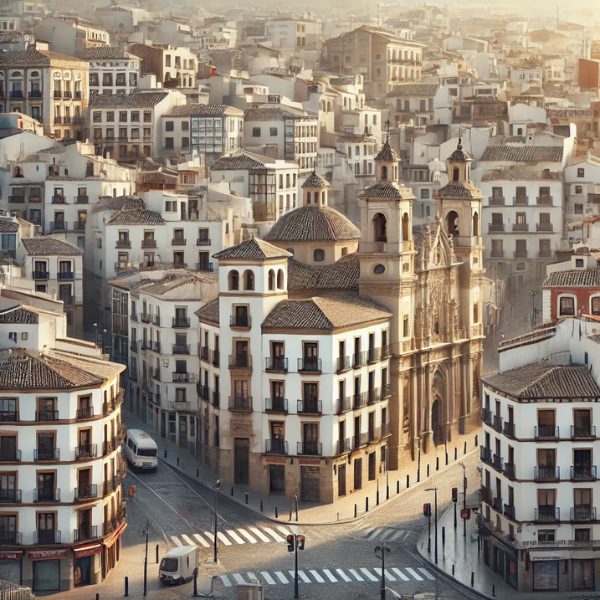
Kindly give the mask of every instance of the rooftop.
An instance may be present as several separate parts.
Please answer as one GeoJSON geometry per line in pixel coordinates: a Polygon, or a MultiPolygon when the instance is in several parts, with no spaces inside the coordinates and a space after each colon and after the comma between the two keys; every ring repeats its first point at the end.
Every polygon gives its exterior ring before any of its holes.
{"type": "Polygon", "coordinates": [[[291,257],[290,253],[275,246],[267,242],[257,238],[251,238],[237,245],[225,249],[213,255],[213,257],[219,260],[243,260],[262,261],[271,259],[286,258],[291,257]]]}
{"type": "Polygon", "coordinates": [[[110,225],[161,225],[165,223],[163,217],[157,212],[144,209],[133,209],[131,210],[122,210],[111,217],[111,219],[105,224],[110,225]]]}
{"type": "Polygon", "coordinates": [[[563,146],[558,146],[487,146],[480,160],[485,161],[503,161],[526,162],[561,162],[563,155],[563,146]]]}
{"type": "Polygon", "coordinates": [[[550,273],[543,283],[543,287],[600,287],[600,275],[596,269],[580,269],[578,270],[573,270],[557,271],[550,273]]]}
{"type": "Polygon", "coordinates": [[[359,259],[355,252],[342,257],[334,263],[326,265],[307,265],[290,258],[288,262],[288,290],[302,292],[309,290],[331,291],[336,290],[357,290],[360,271],[359,259]]]}
{"type": "Polygon", "coordinates": [[[210,104],[206,105],[200,104],[186,104],[173,107],[169,113],[162,117],[177,116],[218,116],[229,115],[242,117],[244,115],[244,111],[229,105],[217,104],[210,104]]]}
{"type": "Polygon", "coordinates": [[[70,255],[74,256],[79,255],[83,255],[83,251],[76,246],[68,242],[53,237],[39,236],[40,237],[24,238],[21,240],[27,255],[39,256],[60,255],[65,256],[70,255]]]}
{"type": "Polygon", "coordinates": [[[137,92],[129,94],[94,94],[90,97],[89,104],[89,108],[95,109],[106,108],[151,108],[157,105],[169,95],[169,91],[137,92]]]}

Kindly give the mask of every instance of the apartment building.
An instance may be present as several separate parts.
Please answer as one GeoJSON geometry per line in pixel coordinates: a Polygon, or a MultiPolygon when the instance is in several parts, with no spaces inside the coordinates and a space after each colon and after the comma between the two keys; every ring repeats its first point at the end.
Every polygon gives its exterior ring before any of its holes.
{"type": "Polygon", "coordinates": [[[504,342],[500,345],[500,371],[482,378],[483,405],[482,410],[483,427],[481,451],[482,483],[480,524],[491,534],[483,539],[483,557],[485,562],[518,592],[566,592],[598,590],[597,564],[593,550],[598,529],[595,496],[598,491],[597,468],[597,428],[600,420],[595,406],[600,396],[598,381],[598,345],[595,320],[580,318],[537,329],[532,333],[504,342]]]}
{"type": "Polygon", "coordinates": [[[82,52],[82,59],[89,61],[89,86],[90,94],[96,92],[100,94],[130,94],[138,89],[140,72],[140,58],[128,52],[122,47],[103,46],[87,48],[82,52]]]}
{"type": "Polygon", "coordinates": [[[405,124],[416,126],[435,124],[434,102],[440,85],[436,83],[405,83],[395,86],[386,96],[386,102],[390,108],[390,121],[396,125],[405,124]]]}
{"type": "Polygon", "coordinates": [[[0,428],[2,438],[0,563],[3,579],[30,587],[37,593],[64,592],[77,586],[100,583],[117,564],[121,553],[121,535],[125,527],[125,500],[121,482],[127,471],[120,453],[125,431],[120,412],[123,397],[118,378],[125,368],[105,360],[95,345],[67,337],[66,319],[52,301],[34,295],[15,301],[16,291],[3,287],[3,308],[0,317],[0,401],[3,407],[0,428]]]}
{"type": "Polygon", "coordinates": [[[588,217],[592,217],[599,214],[600,198],[600,160],[589,153],[585,159],[574,159],[564,170],[565,207],[566,217],[563,222],[563,234],[567,239],[570,246],[583,240],[583,220],[588,217]]]}
{"type": "Polygon", "coordinates": [[[268,21],[267,26],[268,33],[274,46],[283,51],[299,52],[306,51],[316,51],[320,49],[322,40],[322,23],[315,20],[298,18],[282,17],[277,17],[268,21]]]}
{"type": "Polygon", "coordinates": [[[155,75],[157,82],[161,83],[164,88],[196,88],[197,66],[197,56],[188,47],[175,47],[167,44],[161,45],[131,44],[128,50],[142,60],[141,71],[142,78],[148,75],[155,75]]]}
{"type": "Polygon", "coordinates": [[[27,114],[43,124],[45,134],[60,139],[71,139],[84,140],[84,117],[88,96],[88,78],[89,64],[81,59],[44,50],[37,50],[32,43],[24,52],[8,53],[0,56],[0,99],[0,112],[15,112],[27,114]]]}
{"type": "Polygon", "coordinates": [[[60,18],[49,16],[40,21],[33,29],[36,38],[50,42],[50,51],[72,56],[81,57],[87,48],[104,47],[110,46],[110,35],[104,30],[81,18],[60,18]]]}

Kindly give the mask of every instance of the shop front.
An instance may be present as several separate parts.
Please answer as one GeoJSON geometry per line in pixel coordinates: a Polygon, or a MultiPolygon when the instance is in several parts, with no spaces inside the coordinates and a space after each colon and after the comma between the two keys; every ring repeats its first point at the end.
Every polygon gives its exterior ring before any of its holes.
{"type": "Polygon", "coordinates": [[[22,557],[23,553],[19,551],[12,552],[4,551],[0,553],[0,580],[8,581],[15,584],[20,585],[21,583],[21,573],[22,557]]]}
{"type": "Polygon", "coordinates": [[[80,586],[100,583],[101,579],[101,556],[103,547],[101,543],[97,543],[73,548],[75,561],[74,578],[74,586],[80,586]]]}
{"type": "Polygon", "coordinates": [[[44,592],[61,591],[61,578],[67,577],[69,572],[69,563],[67,560],[67,550],[32,550],[28,552],[32,568],[32,588],[34,592],[44,592]]]}
{"type": "Polygon", "coordinates": [[[568,583],[568,564],[570,557],[570,552],[567,550],[546,550],[541,549],[528,551],[527,560],[532,564],[532,587],[533,591],[542,591],[546,592],[551,591],[568,590],[570,586],[568,583]],[[562,585],[560,580],[561,574],[561,563],[566,566],[563,569],[563,576],[567,579],[562,585]]]}
{"type": "Polygon", "coordinates": [[[120,559],[121,543],[121,536],[123,532],[127,527],[127,523],[122,523],[111,535],[104,539],[102,555],[102,578],[104,579],[108,574],[116,565],[120,559]]]}

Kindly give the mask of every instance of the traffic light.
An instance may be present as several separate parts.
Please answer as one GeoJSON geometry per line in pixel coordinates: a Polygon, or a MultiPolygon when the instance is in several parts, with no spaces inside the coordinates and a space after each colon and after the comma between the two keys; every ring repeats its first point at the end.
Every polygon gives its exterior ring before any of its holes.
{"type": "Polygon", "coordinates": [[[452,500],[453,502],[457,502],[458,500],[458,490],[455,486],[453,489],[452,487],[452,500]]]}
{"type": "Polygon", "coordinates": [[[305,536],[301,535],[298,535],[297,538],[297,546],[298,550],[304,550],[305,542],[305,536]]]}
{"type": "Polygon", "coordinates": [[[429,503],[425,503],[423,506],[423,514],[424,516],[429,518],[431,515],[431,504],[429,503]]]}
{"type": "Polygon", "coordinates": [[[295,535],[289,534],[286,539],[287,540],[287,544],[288,552],[294,552],[295,548],[295,535]]]}

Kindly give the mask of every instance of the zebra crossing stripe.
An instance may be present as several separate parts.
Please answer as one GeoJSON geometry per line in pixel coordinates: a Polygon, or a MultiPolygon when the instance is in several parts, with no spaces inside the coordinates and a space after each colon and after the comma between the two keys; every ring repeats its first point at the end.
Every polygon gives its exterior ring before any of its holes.
{"type": "Polygon", "coordinates": [[[270,573],[266,572],[261,572],[262,577],[264,578],[267,583],[267,584],[272,585],[276,584],[275,580],[271,577],[270,573]]]}
{"type": "Polygon", "coordinates": [[[354,569],[349,569],[349,571],[356,580],[360,582],[364,582],[364,578],[354,569]]]}
{"type": "Polygon", "coordinates": [[[325,581],[321,576],[316,570],[310,570],[311,575],[314,577],[318,584],[319,583],[325,583],[325,581]]]}
{"type": "Polygon", "coordinates": [[[225,536],[223,532],[217,532],[217,537],[227,546],[231,546],[232,544],[232,542],[225,536]]]}
{"type": "Polygon", "coordinates": [[[183,546],[183,545],[177,536],[171,536],[171,540],[173,541],[175,545],[179,547],[183,546]]]}
{"type": "Polygon", "coordinates": [[[392,569],[396,575],[397,574],[403,581],[408,581],[410,580],[409,577],[408,577],[397,568],[392,568],[392,569]]]}
{"type": "Polygon", "coordinates": [[[283,538],[271,528],[264,527],[264,531],[270,535],[276,542],[280,543],[284,543],[285,539],[283,538]]]}
{"type": "Polygon", "coordinates": [[[435,577],[428,572],[425,568],[418,568],[418,570],[422,573],[430,580],[435,580],[435,577]]]}
{"type": "Polygon", "coordinates": [[[202,538],[200,534],[192,534],[195,539],[203,546],[206,547],[210,547],[210,544],[209,544],[202,538]]]}
{"type": "Polygon", "coordinates": [[[250,535],[250,534],[243,529],[238,529],[238,532],[247,539],[250,543],[254,544],[257,543],[257,540],[250,535]]]}
{"type": "Polygon", "coordinates": [[[204,531],[203,533],[209,540],[212,546],[213,543],[214,545],[214,538],[213,534],[207,531],[204,531]]]}
{"type": "Polygon", "coordinates": [[[385,569],[385,574],[386,578],[393,582],[396,581],[396,577],[390,573],[389,569],[385,569]]]}
{"type": "Polygon", "coordinates": [[[291,534],[292,533],[282,526],[277,526],[277,529],[286,536],[291,534]]]}
{"type": "Polygon", "coordinates": [[[232,586],[232,582],[230,580],[227,575],[221,575],[219,576],[223,584],[227,587],[231,587],[232,586]]]}
{"type": "Polygon", "coordinates": [[[378,536],[378,534],[383,530],[380,528],[373,530],[367,537],[367,540],[372,540],[378,536]]]}
{"type": "Polygon", "coordinates": [[[186,544],[191,545],[195,545],[191,538],[188,536],[184,534],[182,534],[181,537],[186,544]]]}
{"type": "Polygon", "coordinates": [[[298,573],[300,577],[303,581],[305,583],[313,583],[303,570],[299,570],[298,573]]]}
{"type": "Polygon", "coordinates": [[[418,581],[423,581],[423,577],[422,577],[411,568],[405,567],[406,571],[411,575],[418,581]]]}
{"type": "Polygon", "coordinates": [[[254,527],[250,527],[251,532],[255,534],[260,540],[266,543],[271,541],[268,537],[263,534],[260,530],[254,527]]]}
{"type": "Polygon", "coordinates": [[[247,575],[251,582],[252,583],[256,584],[260,584],[260,582],[256,575],[252,572],[248,572],[247,575]]]}
{"type": "Polygon", "coordinates": [[[386,540],[394,531],[393,529],[386,529],[381,535],[379,539],[382,541],[386,540]]]}
{"type": "Polygon", "coordinates": [[[378,579],[370,573],[368,569],[364,568],[359,569],[372,581],[378,581],[378,579]]]}
{"type": "Polygon", "coordinates": [[[344,580],[346,582],[350,582],[351,580],[351,578],[346,575],[342,570],[338,568],[336,571],[344,580]]]}
{"type": "Polygon", "coordinates": [[[233,574],[233,577],[238,584],[242,585],[247,584],[242,576],[242,575],[235,573],[237,574],[233,574]]]}
{"type": "Polygon", "coordinates": [[[398,531],[387,541],[394,541],[404,535],[405,531],[401,530],[399,531],[398,531]]]}
{"type": "Polygon", "coordinates": [[[240,544],[244,544],[246,543],[236,532],[232,530],[225,531],[236,543],[240,544]]]}
{"type": "Polygon", "coordinates": [[[278,577],[281,582],[282,583],[286,584],[289,583],[283,572],[279,571],[275,571],[275,575],[278,577]]]}
{"type": "Polygon", "coordinates": [[[325,574],[329,579],[332,583],[337,583],[338,581],[336,577],[331,573],[329,569],[322,569],[325,574]]]}

